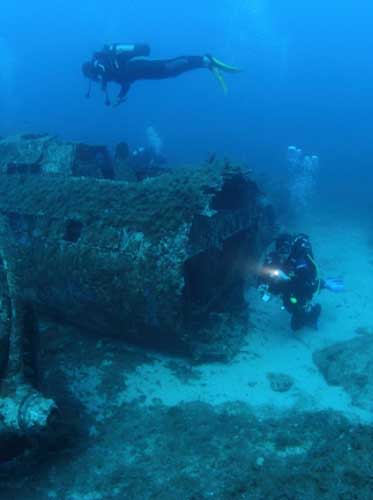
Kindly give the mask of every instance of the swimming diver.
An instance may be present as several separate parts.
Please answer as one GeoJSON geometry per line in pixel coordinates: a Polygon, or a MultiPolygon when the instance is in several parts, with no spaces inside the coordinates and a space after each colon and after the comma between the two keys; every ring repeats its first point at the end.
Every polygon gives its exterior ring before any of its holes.
{"type": "Polygon", "coordinates": [[[283,306],[291,315],[291,329],[296,331],[306,326],[317,329],[321,308],[321,304],[312,304],[313,296],[322,289],[327,289],[334,292],[342,292],[344,288],[343,280],[336,278],[321,279],[313,255],[310,239],[306,234],[301,233],[295,236],[285,233],[278,236],[275,242],[275,249],[266,256],[260,279],[259,290],[264,301],[268,301],[272,295],[278,295],[282,298],[283,306]]]}
{"type": "Polygon", "coordinates": [[[114,82],[122,86],[113,106],[117,106],[126,100],[126,96],[131,85],[138,80],[156,80],[174,77],[191,70],[202,68],[207,68],[212,72],[226,93],[227,87],[221,72],[236,73],[241,71],[237,68],[223,63],[211,55],[197,56],[183,56],[170,59],[155,60],[149,58],[151,48],[146,44],[112,44],[104,46],[101,51],[94,53],[90,61],[83,63],[82,68],[83,75],[91,81],[86,97],[90,97],[91,82],[100,83],[102,89],[105,93],[105,104],[110,107],[111,103],[108,93],[107,86],[109,82],[114,82]]]}

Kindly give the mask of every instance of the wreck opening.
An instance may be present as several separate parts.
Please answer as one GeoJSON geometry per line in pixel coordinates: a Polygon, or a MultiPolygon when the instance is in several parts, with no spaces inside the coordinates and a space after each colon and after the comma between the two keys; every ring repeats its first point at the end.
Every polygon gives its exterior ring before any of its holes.
{"type": "Polygon", "coordinates": [[[25,175],[29,174],[36,175],[40,175],[42,172],[42,168],[40,164],[41,163],[28,163],[22,162],[20,163],[12,162],[7,163],[6,172],[9,175],[16,175],[14,174],[25,175]]]}
{"type": "Polygon", "coordinates": [[[228,210],[242,210],[252,205],[256,200],[259,193],[257,185],[253,182],[249,180],[243,175],[236,175],[225,180],[224,184],[221,190],[216,193],[211,202],[211,209],[219,211],[228,210]]]}
{"type": "Polygon", "coordinates": [[[72,175],[77,177],[84,176],[82,177],[90,176],[107,179],[114,179],[114,168],[107,148],[103,146],[91,146],[84,144],[77,144],[76,147],[75,156],[72,168],[72,175]]]}
{"type": "Polygon", "coordinates": [[[243,286],[253,268],[256,247],[255,236],[247,231],[243,230],[224,241],[220,249],[214,248],[206,250],[187,260],[184,267],[185,271],[185,300],[197,310],[212,311],[223,311],[228,307],[236,305],[242,305],[241,297],[239,291],[243,291],[243,286]]]}
{"type": "Polygon", "coordinates": [[[248,180],[242,175],[237,175],[225,181],[221,190],[216,193],[210,202],[209,215],[200,215],[195,218],[191,228],[189,244],[193,254],[184,264],[184,272],[185,284],[184,293],[186,321],[200,320],[212,313],[222,313],[243,308],[245,283],[254,275],[256,262],[259,256],[258,245],[258,219],[255,209],[259,192],[256,184],[248,180]]]}
{"type": "Polygon", "coordinates": [[[80,238],[83,227],[83,226],[82,222],[77,220],[71,219],[69,219],[66,223],[66,225],[63,239],[68,242],[77,243],[80,238]]]}

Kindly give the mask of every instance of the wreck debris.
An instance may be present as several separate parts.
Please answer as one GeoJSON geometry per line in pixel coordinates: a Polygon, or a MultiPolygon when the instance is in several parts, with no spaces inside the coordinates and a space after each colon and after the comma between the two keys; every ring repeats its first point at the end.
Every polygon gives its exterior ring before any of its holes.
{"type": "Polygon", "coordinates": [[[46,134],[26,134],[18,136],[14,136],[0,140],[0,173],[5,174],[40,174],[69,176],[85,176],[103,178],[114,178],[114,168],[107,150],[106,146],[95,146],[78,143],[62,142],[53,137],[46,134]]]}
{"type": "Polygon", "coordinates": [[[46,431],[58,415],[57,408],[53,400],[44,397],[37,389],[36,370],[31,346],[35,339],[36,331],[36,324],[30,307],[22,300],[18,285],[19,278],[16,271],[17,261],[17,248],[12,244],[12,240],[7,222],[4,217],[0,217],[0,351],[1,355],[0,390],[0,437],[12,435],[29,438],[37,436],[46,431]]]}
{"type": "Polygon", "coordinates": [[[143,345],[171,349],[200,358],[228,359],[238,350],[247,326],[247,308],[243,298],[243,288],[264,245],[272,235],[273,221],[270,210],[263,204],[261,195],[255,183],[238,167],[226,162],[194,168],[179,168],[165,174],[139,182],[125,182],[95,178],[96,166],[86,172],[90,177],[75,177],[73,172],[85,170],[80,166],[81,156],[75,156],[75,168],[71,167],[71,151],[77,151],[73,144],[62,144],[49,137],[19,139],[20,145],[9,140],[0,142],[1,173],[0,186],[0,212],[7,220],[19,255],[17,267],[21,299],[32,305],[37,314],[50,316],[102,335],[116,335],[128,341],[143,345]],[[8,166],[17,163],[18,151],[26,151],[33,163],[39,161],[40,168],[25,172],[9,170],[8,166]],[[45,168],[45,158],[57,165],[55,169],[45,168]],[[63,158],[69,158],[70,167],[66,168],[63,158]]]}

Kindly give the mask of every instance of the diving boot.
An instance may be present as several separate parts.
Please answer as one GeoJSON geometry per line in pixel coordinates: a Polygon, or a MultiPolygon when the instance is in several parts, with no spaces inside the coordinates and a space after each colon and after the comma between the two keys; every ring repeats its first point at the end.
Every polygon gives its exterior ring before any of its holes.
{"type": "Polygon", "coordinates": [[[321,304],[317,304],[313,306],[309,305],[304,308],[305,309],[300,309],[294,312],[291,319],[291,328],[293,331],[297,331],[304,327],[309,327],[315,330],[318,330],[318,323],[319,317],[321,313],[321,304]]]}
{"type": "Polygon", "coordinates": [[[318,330],[318,322],[320,314],[322,309],[320,304],[315,304],[317,305],[312,306],[309,312],[308,313],[307,321],[307,325],[314,329],[314,330],[318,330]]]}

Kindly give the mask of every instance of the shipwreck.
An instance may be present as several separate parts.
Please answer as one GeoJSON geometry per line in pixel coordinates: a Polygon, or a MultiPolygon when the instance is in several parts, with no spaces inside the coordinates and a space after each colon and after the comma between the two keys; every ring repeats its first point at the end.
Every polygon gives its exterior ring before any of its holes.
{"type": "Polygon", "coordinates": [[[25,135],[0,140],[0,327],[0,440],[13,435],[30,437],[44,432],[55,425],[59,417],[54,401],[43,396],[38,390],[37,348],[38,322],[46,317],[61,323],[70,323],[90,333],[102,336],[114,336],[136,345],[170,351],[199,360],[228,360],[237,352],[247,331],[248,309],[244,299],[244,288],[255,276],[255,266],[263,249],[273,236],[274,226],[273,212],[248,172],[226,161],[220,162],[213,159],[198,167],[168,168],[154,176],[137,181],[128,162],[128,149],[123,143],[118,146],[115,155],[110,155],[106,147],[64,142],[47,135],[25,135]]]}

